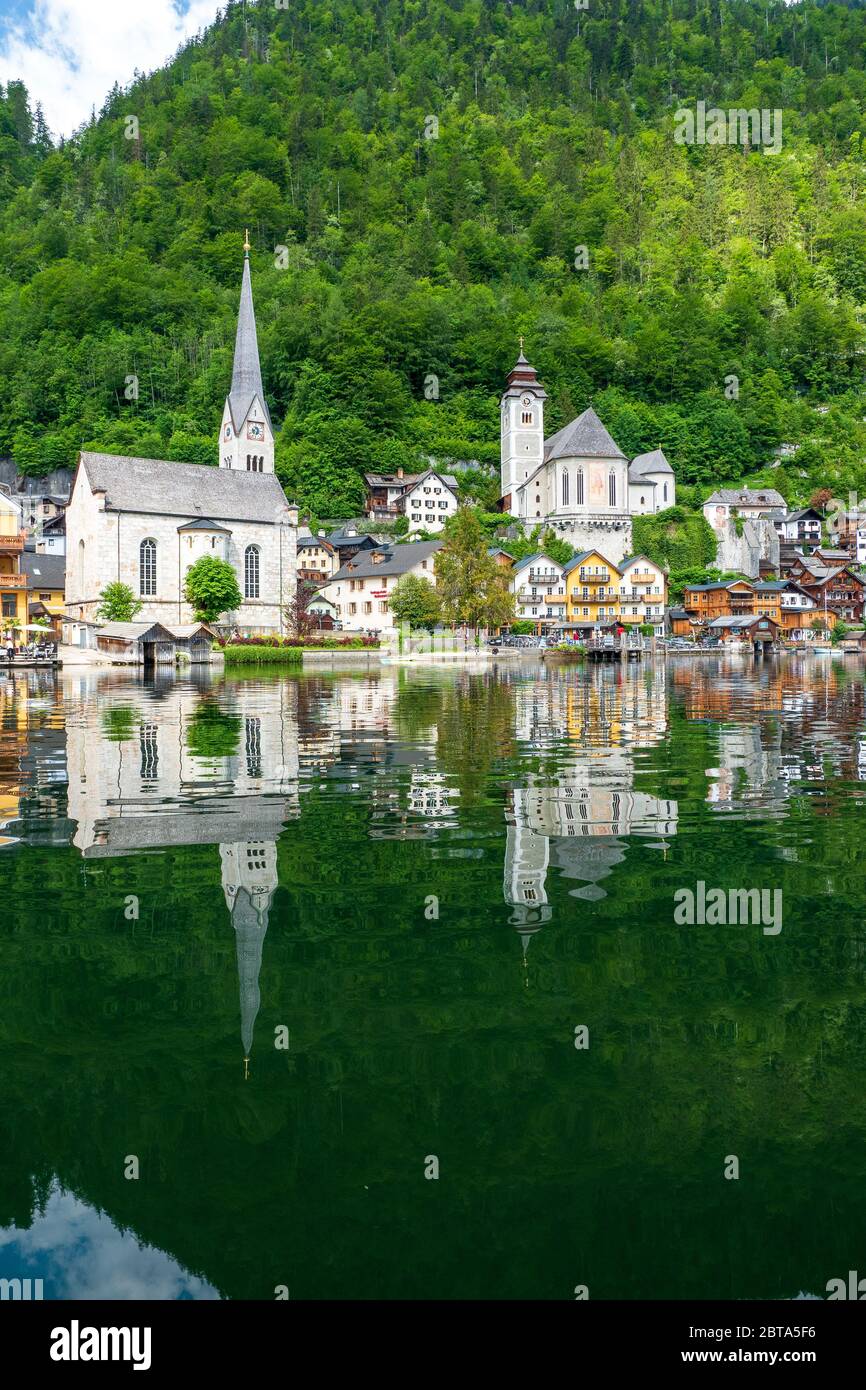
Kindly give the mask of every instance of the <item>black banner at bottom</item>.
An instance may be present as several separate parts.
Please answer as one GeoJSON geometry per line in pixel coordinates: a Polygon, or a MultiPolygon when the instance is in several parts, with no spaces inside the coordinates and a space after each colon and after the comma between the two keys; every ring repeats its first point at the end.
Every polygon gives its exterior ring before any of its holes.
{"type": "Polygon", "coordinates": [[[105,1370],[161,1376],[178,1372],[263,1373],[272,1366],[300,1369],[305,1351],[332,1375],[343,1354],[352,1372],[393,1365],[428,1378],[440,1362],[445,1374],[454,1374],[456,1353],[465,1361],[467,1338],[476,1339],[477,1355],[513,1373],[516,1363],[548,1358],[560,1351],[572,1361],[592,1356],[595,1369],[659,1371],[711,1365],[806,1366],[826,1373],[849,1364],[862,1344],[863,1316],[843,1301],[736,1302],[668,1302],[480,1303],[274,1302],[270,1303],[196,1302],[12,1302],[0,1303],[5,1365],[13,1358],[18,1372],[89,1375],[105,1370]],[[413,1372],[411,1347],[417,1350],[418,1363],[413,1372]],[[405,1334],[417,1336],[407,1352],[405,1334]]]}

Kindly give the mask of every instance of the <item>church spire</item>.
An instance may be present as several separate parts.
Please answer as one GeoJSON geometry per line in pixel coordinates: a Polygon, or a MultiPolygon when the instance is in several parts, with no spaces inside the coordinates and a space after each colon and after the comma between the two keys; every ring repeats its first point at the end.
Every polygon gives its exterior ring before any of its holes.
{"type": "Polygon", "coordinates": [[[244,263],[236,335],[231,388],[226,401],[220,437],[220,467],[255,472],[274,472],[274,445],[273,430],[263,387],[251,282],[249,234],[246,230],[244,242],[244,263]]]}
{"type": "Polygon", "coordinates": [[[244,264],[235,347],[232,382],[229,400],[234,426],[238,429],[247,416],[254,399],[257,395],[270,426],[270,420],[264,395],[257,339],[257,331],[252,293],[249,256],[250,246],[247,233],[244,244],[244,264]]]}

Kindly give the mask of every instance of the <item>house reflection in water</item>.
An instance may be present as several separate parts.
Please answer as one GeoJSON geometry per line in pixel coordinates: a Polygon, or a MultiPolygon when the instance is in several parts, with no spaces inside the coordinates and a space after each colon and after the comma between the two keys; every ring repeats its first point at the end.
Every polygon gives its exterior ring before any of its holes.
{"type": "Polygon", "coordinates": [[[509,920],[521,937],[525,956],[529,941],[554,914],[548,898],[548,872],[552,867],[563,878],[580,881],[582,886],[569,890],[571,896],[591,902],[607,896],[601,884],[625,858],[629,835],[668,837],[677,834],[678,802],[634,790],[634,749],[653,745],[664,737],[667,727],[664,674],[600,670],[579,683],[545,682],[518,691],[517,731],[529,749],[554,760],[550,772],[529,775],[525,786],[513,790],[506,804],[505,902],[513,908],[509,920]],[[563,745],[563,731],[570,741],[563,745]]]}
{"type": "Polygon", "coordinates": [[[158,699],[126,687],[116,704],[100,699],[101,738],[92,726],[93,700],[84,700],[66,719],[70,816],[77,824],[73,840],[85,859],[104,858],[145,850],[196,844],[219,846],[222,889],[235,931],[240,998],[241,1035],[246,1076],[260,1001],[259,978],[272,898],[278,884],[276,843],[286,821],[299,817],[297,691],[292,683],[266,689],[246,688],[242,714],[188,684],[161,686],[158,699]]]}

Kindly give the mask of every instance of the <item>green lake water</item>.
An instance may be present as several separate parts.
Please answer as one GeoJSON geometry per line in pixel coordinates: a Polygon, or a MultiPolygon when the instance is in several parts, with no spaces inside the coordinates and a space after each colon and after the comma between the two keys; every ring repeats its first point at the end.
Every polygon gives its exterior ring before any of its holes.
{"type": "Polygon", "coordinates": [[[824,1296],[828,1279],[866,1270],[866,849],[866,717],[863,662],[857,657],[719,657],[643,666],[551,669],[519,656],[477,673],[418,669],[323,675],[145,680],[120,671],[0,676],[0,1276],[43,1278],[45,1298],[257,1298],[410,1298],[573,1299],[579,1285],[594,1299],[824,1296]],[[674,894],[697,886],[783,891],[782,931],[769,935],[761,925],[678,925],[674,894]]]}

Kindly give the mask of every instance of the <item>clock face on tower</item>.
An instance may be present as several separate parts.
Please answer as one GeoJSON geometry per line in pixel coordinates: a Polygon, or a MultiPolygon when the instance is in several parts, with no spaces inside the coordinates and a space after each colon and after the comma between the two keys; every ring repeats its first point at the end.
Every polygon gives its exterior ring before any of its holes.
{"type": "Polygon", "coordinates": [[[247,439],[253,441],[264,441],[264,427],[262,423],[250,422],[247,428],[247,439]]]}
{"type": "Polygon", "coordinates": [[[522,399],[522,405],[525,407],[529,407],[532,403],[532,398],[526,395],[522,399]]]}

